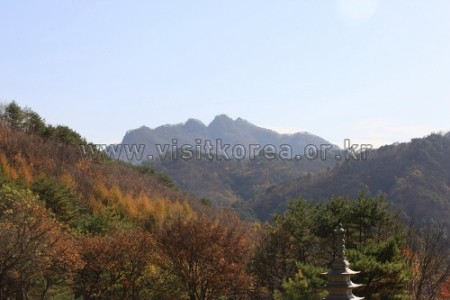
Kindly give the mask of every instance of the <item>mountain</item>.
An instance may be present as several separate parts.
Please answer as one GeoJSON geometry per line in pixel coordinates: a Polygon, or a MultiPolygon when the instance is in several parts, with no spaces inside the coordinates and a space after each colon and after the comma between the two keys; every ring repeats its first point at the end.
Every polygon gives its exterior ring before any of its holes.
{"type": "Polygon", "coordinates": [[[284,211],[289,200],[302,198],[322,201],[332,196],[347,195],[354,198],[359,192],[364,192],[370,195],[383,194],[408,222],[416,224],[426,221],[433,221],[449,225],[450,205],[450,132],[444,135],[434,134],[427,137],[414,139],[410,142],[390,145],[369,152],[365,160],[347,160],[328,172],[310,176],[305,176],[274,185],[257,194],[247,204],[247,209],[253,210],[256,216],[263,220],[269,219],[272,213],[284,211]]]}
{"type": "MultiPolygon", "coordinates": [[[[145,145],[141,160],[134,160],[170,176],[178,186],[200,197],[207,198],[222,207],[227,207],[234,203],[250,199],[254,193],[273,184],[294,178],[323,171],[334,166],[337,162],[316,157],[312,159],[305,159],[305,154],[309,148],[317,155],[322,147],[331,153],[339,151],[338,147],[322,138],[305,132],[293,134],[280,134],[274,131],[260,127],[240,118],[234,120],[225,115],[219,115],[207,126],[195,119],[189,119],[185,123],[176,125],[166,125],[151,129],[147,127],[142,127],[128,132],[123,139],[121,146],[145,145]],[[295,159],[295,155],[302,155],[301,159],[295,159]],[[203,147],[208,144],[212,145],[210,149],[203,147]],[[154,159],[147,159],[150,154],[154,159]]],[[[122,160],[127,161],[129,153],[123,150],[119,156],[122,160]]]]}
{"type": "Polygon", "coordinates": [[[285,150],[282,154],[289,157],[295,154],[303,154],[306,145],[314,145],[318,147],[328,145],[334,149],[338,149],[338,147],[318,136],[305,132],[290,134],[281,134],[269,129],[259,127],[241,118],[234,120],[225,115],[218,115],[207,127],[200,120],[190,119],[184,123],[175,125],[165,125],[152,129],[144,126],[127,132],[122,141],[121,146],[130,147],[134,145],[141,145],[145,146],[139,157],[129,157],[125,150],[115,155],[122,160],[130,160],[136,163],[146,161],[150,154],[153,159],[166,159],[168,154],[170,155],[182,149],[186,151],[208,153],[208,146],[212,155],[219,156],[223,155],[239,159],[250,158],[265,150],[279,152],[285,150]]]}

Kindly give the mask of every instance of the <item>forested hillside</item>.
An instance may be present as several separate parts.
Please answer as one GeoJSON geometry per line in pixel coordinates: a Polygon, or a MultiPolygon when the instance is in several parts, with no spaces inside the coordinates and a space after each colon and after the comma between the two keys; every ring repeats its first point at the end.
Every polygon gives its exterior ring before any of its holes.
{"type": "Polygon", "coordinates": [[[367,160],[345,161],[331,171],[313,176],[305,176],[276,185],[271,186],[264,191],[255,195],[250,205],[258,217],[264,220],[268,219],[273,212],[285,210],[288,201],[302,197],[319,201],[327,199],[332,196],[345,195],[355,197],[361,190],[371,195],[384,194],[389,202],[401,212],[401,217],[406,221],[412,224],[419,224],[423,222],[449,223],[450,207],[450,140],[448,132],[446,135],[438,134],[433,134],[427,137],[414,139],[410,142],[385,146],[367,153],[367,160]]]}
{"type": "Polygon", "coordinates": [[[0,108],[0,299],[124,299],[181,299],[203,293],[209,297],[220,295],[248,294],[252,279],[245,269],[252,244],[249,237],[254,232],[230,212],[216,210],[203,203],[197,198],[175,187],[168,177],[146,167],[138,167],[111,159],[105,155],[94,157],[82,155],[78,147],[87,142],[69,127],[48,125],[38,114],[13,102],[0,108]],[[185,273],[184,267],[187,262],[201,265],[201,279],[197,274],[185,273]],[[190,281],[193,276],[200,281],[192,286],[190,281]]]}
{"type": "Polygon", "coordinates": [[[86,141],[77,133],[65,126],[56,126],[46,125],[37,113],[27,110],[23,110],[14,103],[7,106],[7,115],[2,118],[2,125],[0,129],[0,152],[1,180],[3,184],[10,182],[20,183],[21,187],[28,188],[41,197],[48,207],[58,212],[58,216],[67,214],[66,218],[76,220],[83,219],[87,224],[73,224],[77,226],[105,226],[108,224],[95,224],[101,220],[90,220],[95,212],[98,216],[112,213],[121,216],[129,215],[131,222],[136,220],[147,222],[152,219],[158,220],[164,217],[157,214],[173,210],[190,210],[197,200],[186,193],[174,187],[171,181],[165,176],[143,167],[139,168],[123,163],[111,160],[107,156],[93,157],[82,155],[79,149],[79,145],[85,145],[86,141]],[[56,195],[58,199],[56,203],[49,203],[50,199],[56,195]]]}
{"type": "Polygon", "coordinates": [[[268,159],[260,155],[251,160],[247,159],[243,160],[229,159],[231,160],[225,160],[218,158],[209,159],[203,155],[201,159],[193,159],[189,160],[177,159],[171,159],[159,160],[151,162],[144,162],[142,166],[150,166],[156,170],[168,175],[180,187],[200,197],[206,197],[219,206],[224,207],[228,207],[240,201],[246,201],[252,198],[255,194],[271,185],[299,177],[318,173],[334,167],[337,162],[330,160],[291,160],[281,159],[277,157],[273,159],[268,159]]]}

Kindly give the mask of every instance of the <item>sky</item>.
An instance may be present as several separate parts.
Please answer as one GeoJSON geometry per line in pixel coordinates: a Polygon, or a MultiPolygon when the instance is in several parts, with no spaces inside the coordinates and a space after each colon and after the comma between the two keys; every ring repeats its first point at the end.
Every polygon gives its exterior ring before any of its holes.
{"type": "Polygon", "coordinates": [[[266,0],[203,0],[124,1],[88,0],[21,1],[0,1],[0,102],[6,103],[12,100],[39,113],[49,123],[67,125],[94,143],[120,143],[126,131],[145,125],[152,128],[165,124],[177,124],[193,117],[208,125],[216,115],[225,114],[234,119],[240,117],[256,125],[285,133],[305,131],[318,135],[339,146],[348,138],[354,143],[370,143],[375,147],[425,136],[433,132],[450,131],[450,1],[446,0],[266,0]]]}

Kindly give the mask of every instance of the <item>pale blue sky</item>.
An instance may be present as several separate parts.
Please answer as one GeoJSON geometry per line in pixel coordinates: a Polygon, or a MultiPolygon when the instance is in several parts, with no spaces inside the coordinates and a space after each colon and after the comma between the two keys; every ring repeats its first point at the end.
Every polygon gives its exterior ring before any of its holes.
{"type": "Polygon", "coordinates": [[[0,1],[0,102],[15,100],[21,105],[31,107],[52,124],[65,124],[78,131],[90,141],[98,143],[119,143],[126,131],[144,125],[153,128],[162,124],[183,122],[192,116],[208,124],[216,114],[227,114],[233,118],[241,117],[255,124],[282,132],[309,131],[342,146],[345,137],[357,142],[371,142],[377,146],[423,136],[433,131],[450,131],[450,1],[446,0],[337,0],[245,1],[192,0],[130,1],[42,0],[38,1],[0,1]]]}

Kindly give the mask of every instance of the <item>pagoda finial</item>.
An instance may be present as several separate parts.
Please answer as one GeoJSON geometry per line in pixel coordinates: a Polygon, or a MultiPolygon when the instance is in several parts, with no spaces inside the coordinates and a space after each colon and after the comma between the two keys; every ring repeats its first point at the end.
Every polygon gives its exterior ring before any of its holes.
{"type": "Polygon", "coordinates": [[[326,300],[363,299],[352,294],[353,289],[362,286],[351,282],[350,277],[355,274],[359,273],[358,271],[354,271],[350,269],[350,265],[346,258],[345,253],[345,230],[340,222],[336,229],[334,230],[336,238],[336,244],[337,250],[335,258],[333,261],[331,270],[323,275],[328,276],[328,283],[326,289],[328,290],[329,294],[326,300]]]}
{"type": "Polygon", "coordinates": [[[346,232],[342,225],[342,223],[339,223],[338,227],[334,230],[336,237],[336,241],[337,251],[336,256],[339,258],[345,258],[345,232],[346,232]]]}

